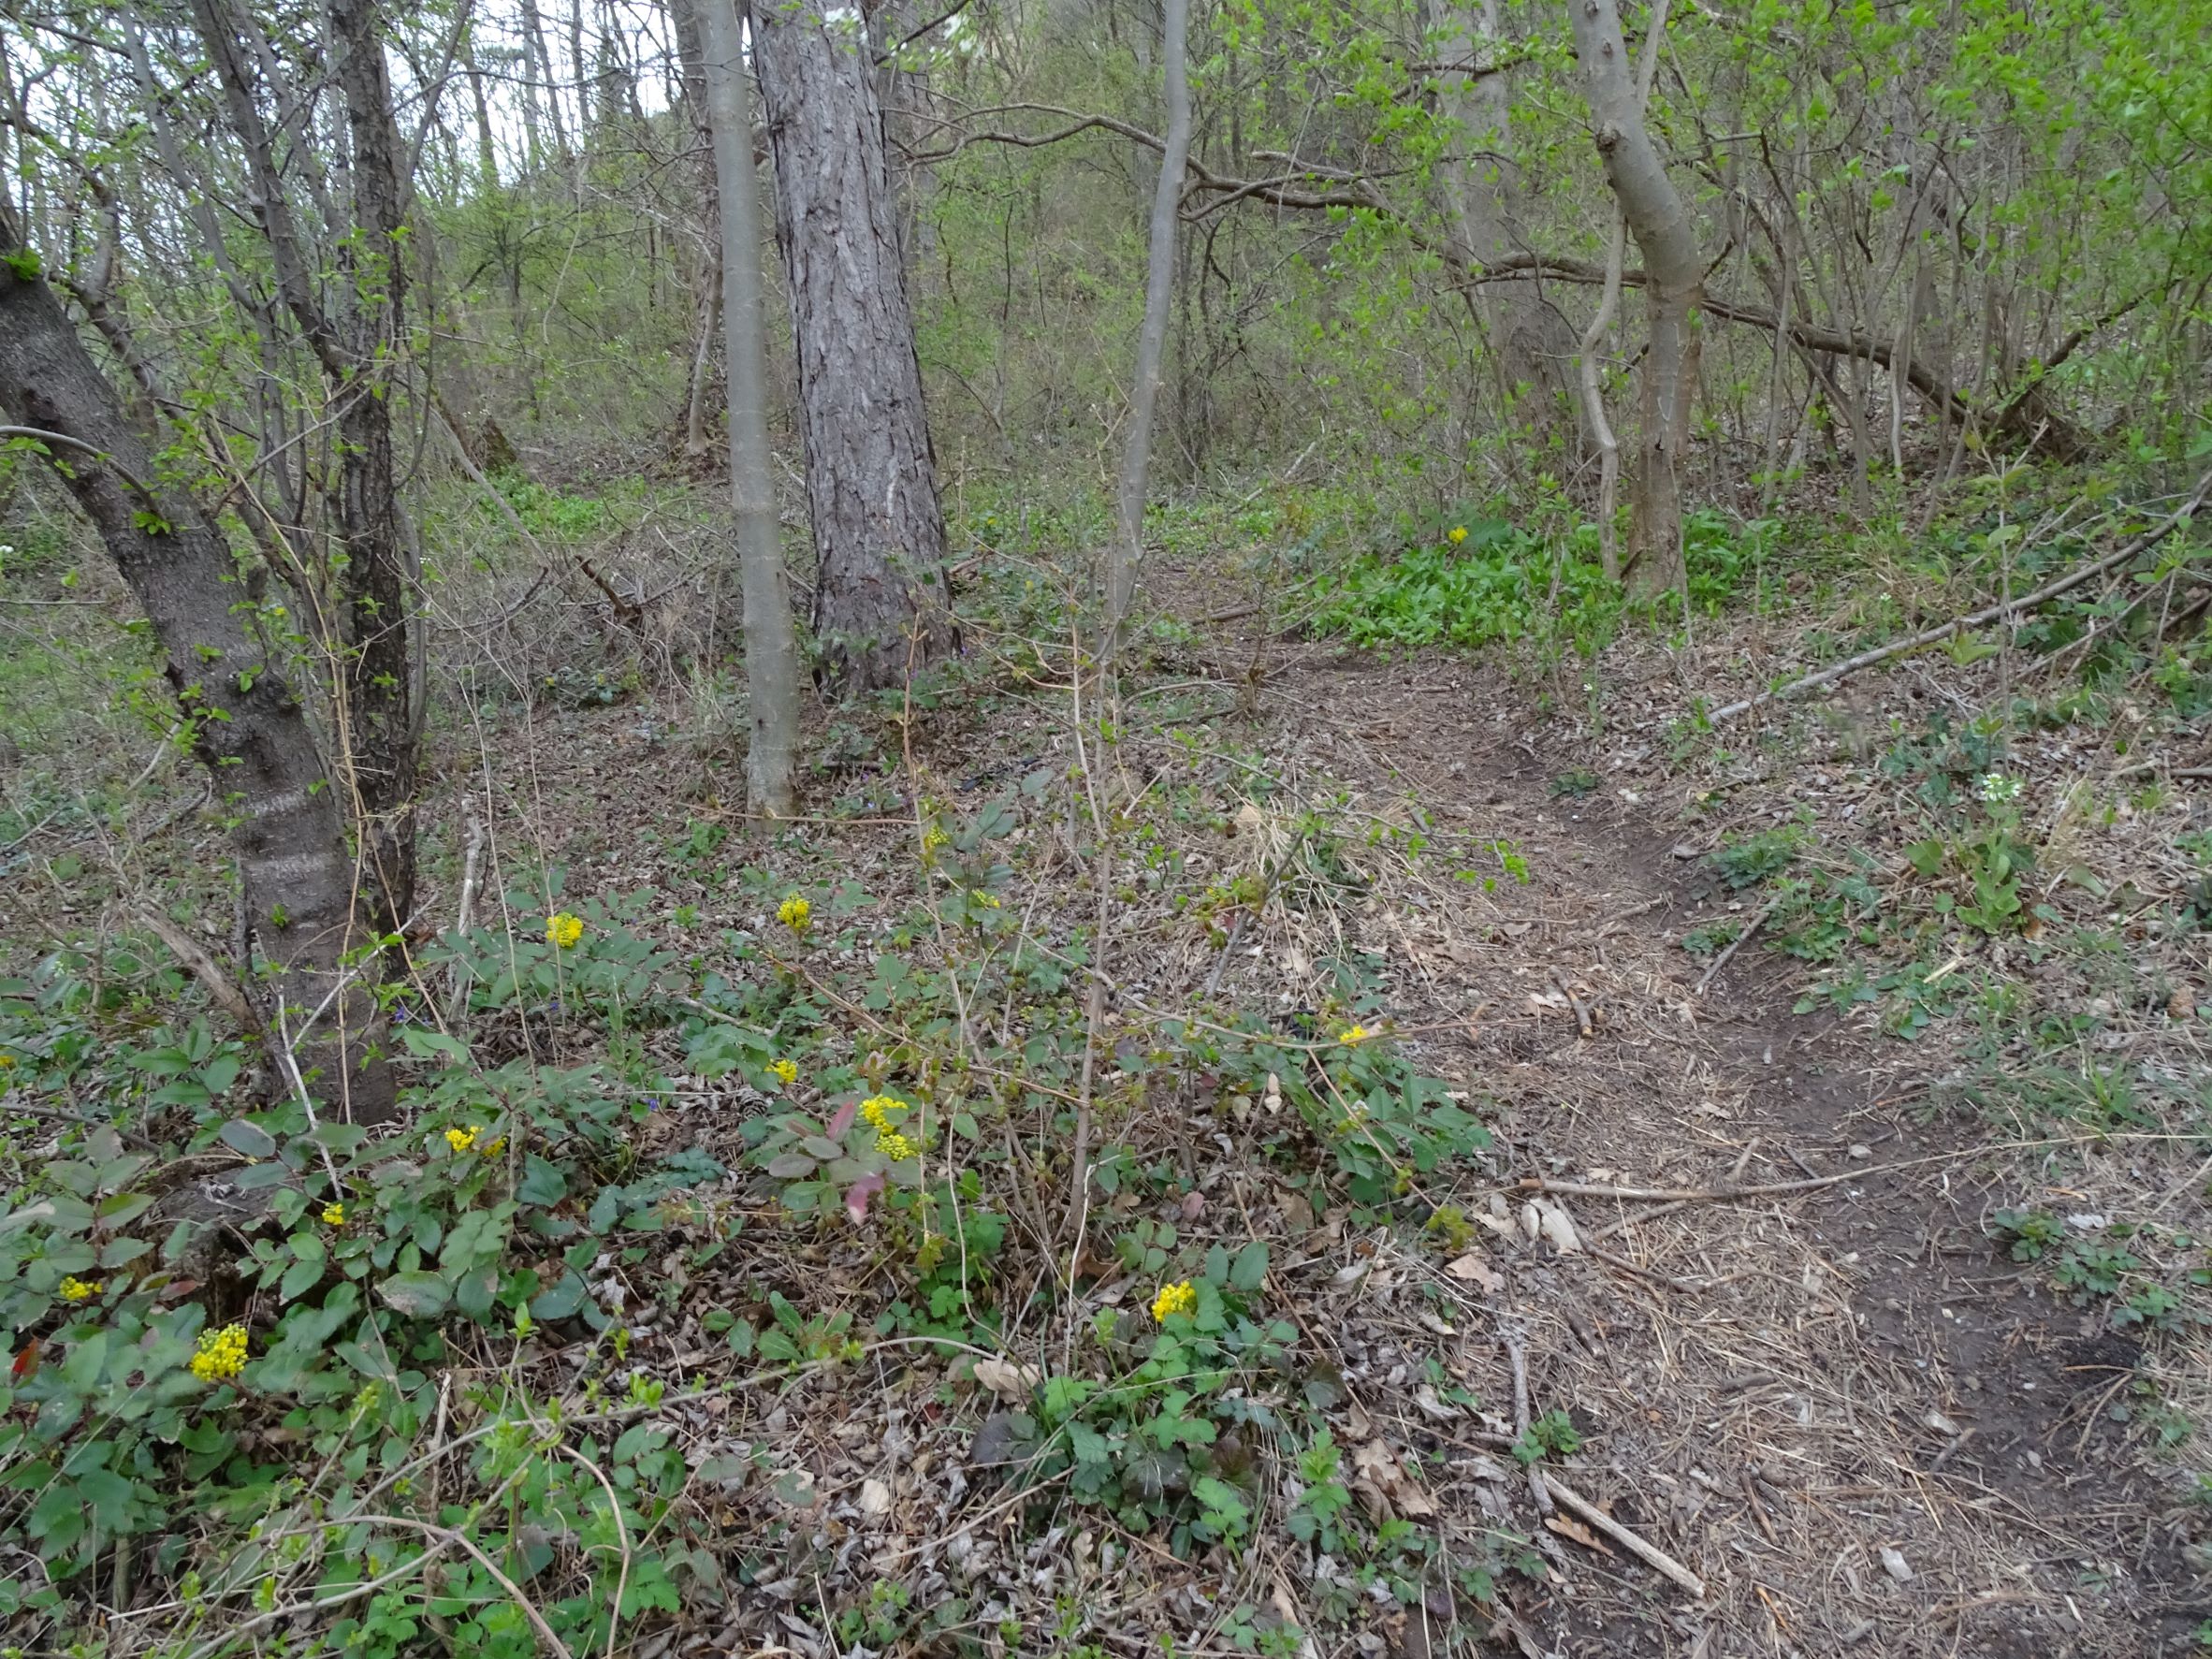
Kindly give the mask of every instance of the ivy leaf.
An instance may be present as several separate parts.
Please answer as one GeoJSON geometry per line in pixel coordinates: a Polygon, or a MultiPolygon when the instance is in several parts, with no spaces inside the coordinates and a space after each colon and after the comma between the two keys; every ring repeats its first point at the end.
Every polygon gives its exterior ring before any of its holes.
{"type": "Polygon", "coordinates": [[[248,1158],[266,1158],[273,1157],[278,1150],[275,1139],[263,1127],[242,1118],[226,1121],[218,1131],[218,1139],[248,1158]]]}
{"type": "Polygon", "coordinates": [[[450,1302],[450,1289],[445,1281],[435,1273],[420,1270],[395,1274],[376,1285],[377,1294],[386,1304],[403,1315],[414,1317],[432,1317],[444,1312],[450,1302]]]}
{"type": "Polygon", "coordinates": [[[1243,1292],[1252,1292],[1261,1288],[1268,1269],[1268,1249],[1263,1242],[1253,1240],[1238,1253],[1230,1269],[1228,1281],[1231,1288],[1243,1292]]]}
{"type": "Polygon", "coordinates": [[[293,1302],[318,1284],[324,1274],[325,1263],[320,1259],[303,1259],[295,1260],[284,1274],[279,1287],[280,1302],[286,1303],[293,1302]]]}
{"type": "Polygon", "coordinates": [[[572,1270],[551,1288],[539,1295],[531,1305],[531,1317],[541,1321],[570,1317],[580,1310],[588,1288],[580,1274],[572,1270]]]}

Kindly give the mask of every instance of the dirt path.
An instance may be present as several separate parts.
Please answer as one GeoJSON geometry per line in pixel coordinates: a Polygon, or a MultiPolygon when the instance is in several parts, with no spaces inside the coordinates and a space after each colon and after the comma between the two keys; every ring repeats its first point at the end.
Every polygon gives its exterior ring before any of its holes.
{"type": "MultiPolygon", "coordinates": [[[[1525,859],[1527,883],[1412,879],[1358,913],[1355,943],[1385,953],[1400,1014],[1432,1070],[1497,1102],[1497,1177],[1695,1190],[1865,1173],[1802,1192],[1680,1205],[1561,1194],[1593,1257],[1484,1235],[1503,1282],[1490,1293],[1429,1273],[1463,1310],[1458,1356],[1502,1415],[1510,1387],[1504,1351],[1509,1332],[1525,1332],[1533,1408],[1569,1410],[1586,1442],[1566,1465],[1580,1492],[1708,1579],[1705,1608],[1636,1562],[1546,1535],[1524,1486],[1511,1519],[1550,1547],[1552,1588],[1523,1603],[1526,1651],[1592,1655],[1784,1653],[2139,1655],[2196,1651],[2166,1499],[2123,1444],[2110,1409],[2134,1380],[2135,1344],[2090,1327],[1992,1247],[1981,1223],[1995,1201],[1965,1127],[1927,1114],[1924,1082],[1940,1056],[1797,1014],[1773,958],[1748,948],[1698,997],[1699,966],[1674,942],[1705,909],[1662,807],[1608,793],[1555,801],[1545,785],[1581,759],[1525,745],[1520,692],[1467,662],[1337,661],[1307,649],[1268,680],[1262,748],[1286,774],[1326,774],[1353,786],[1352,809],[1425,814],[1437,828],[1525,859]]],[[[1495,1182],[1463,1182],[1457,1201],[1473,1214],[1495,1182]]]]}

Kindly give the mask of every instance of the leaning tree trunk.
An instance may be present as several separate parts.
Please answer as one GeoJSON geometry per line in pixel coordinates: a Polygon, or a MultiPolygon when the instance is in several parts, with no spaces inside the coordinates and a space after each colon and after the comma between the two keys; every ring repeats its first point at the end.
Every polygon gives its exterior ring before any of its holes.
{"type": "Polygon", "coordinates": [[[1614,0],[1567,0],[1597,147],[1618,206],[1643,256],[1650,334],[1639,384],[1640,423],[1638,461],[1633,488],[1634,522],[1626,575],[1632,589],[1651,595],[1684,585],[1680,472],[1689,411],[1690,368],[1695,363],[1693,310],[1701,298],[1703,265],[1691,215],[1669,178],[1647,130],[1614,0]]]}
{"type": "Polygon", "coordinates": [[[860,18],[848,12],[830,22],[821,0],[770,0],[751,9],[755,60],[775,168],[779,240],[786,266],[795,336],[808,493],[818,559],[813,627],[827,675],[848,694],[899,685],[910,671],[956,648],[946,571],[946,544],[874,79],[860,18]]]}
{"type": "Polygon", "coordinates": [[[1145,308],[1140,332],[1128,429],[1117,493],[1117,530],[1109,555],[1105,599],[1104,658],[1114,654],[1134,600],[1136,569],[1141,557],[1153,421],[1172,296],[1175,238],[1191,131],[1191,116],[1186,68],[1187,0],[1164,0],[1163,57],[1167,123],[1149,228],[1149,257],[1145,308]]]}
{"type": "Polygon", "coordinates": [[[750,117],[737,16],[733,0],[696,0],[702,29],[702,72],[706,117],[712,135],[720,230],[729,447],[744,606],[743,621],[750,725],[746,771],[749,809],[774,817],[791,813],[799,705],[797,653],[776,510],[766,420],[767,379],[761,268],[762,246],[750,117]]]}
{"type": "Polygon", "coordinates": [[[93,524],[151,621],[198,758],[209,769],[234,828],[243,900],[255,943],[272,968],[282,1009],[270,1034],[291,1040],[296,1056],[352,1121],[370,1125],[394,1114],[393,1084],[382,1053],[383,1026],[356,962],[376,935],[354,904],[355,869],[340,808],[304,712],[287,681],[246,626],[233,553],[212,520],[188,494],[155,485],[154,444],[130,424],[116,391],[95,366],[0,199],[0,405],[40,434],[57,472],[93,524]]]}

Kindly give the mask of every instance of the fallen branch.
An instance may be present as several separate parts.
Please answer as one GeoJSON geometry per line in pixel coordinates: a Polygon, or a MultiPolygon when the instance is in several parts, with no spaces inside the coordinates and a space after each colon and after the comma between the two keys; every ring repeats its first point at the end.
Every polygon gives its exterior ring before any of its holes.
{"type": "Polygon", "coordinates": [[[1791,889],[1786,887],[1774,895],[1739,933],[1720,953],[1703,974],[1694,989],[1693,996],[1702,997],[1710,983],[1735,955],[1763,926],[1791,889]]]}
{"type": "Polygon", "coordinates": [[[1943,641],[1972,629],[2012,619],[2140,557],[2192,517],[2212,493],[2212,473],[2205,474],[2184,504],[2161,522],[2116,551],[2024,596],[2004,601],[1855,656],[1782,687],[1725,706],[1711,712],[1707,719],[1716,723],[1770,701],[1785,699],[1835,682],[1857,671],[1943,641]]]}
{"type": "Polygon", "coordinates": [[[1696,1574],[1581,1496],[1553,1475],[1548,1483],[1553,1496],[1589,1524],[1603,1532],[1699,1600],[1706,1596],[1706,1584],[1696,1574]]]}
{"type": "Polygon", "coordinates": [[[1555,968],[1549,972],[1554,985],[1566,999],[1578,1024],[1580,1038],[1589,1039],[1594,1035],[1594,1019],[1583,1003],[1570,987],[1566,980],[1555,968]]]}
{"type": "Polygon", "coordinates": [[[154,934],[237,1026],[253,1036],[263,1034],[263,1022],[232,975],[173,922],[148,908],[135,910],[132,918],[154,934]]]}
{"type": "Polygon", "coordinates": [[[1636,1187],[1552,1180],[1540,1176],[1523,1176],[1518,1185],[1523,1191],[1666,1202],[1714,1201],[1813,1190],[1878,1173],[1903,1165],[1883,1165],[1797,1181],[1700,1189],[1636,1187]]]}

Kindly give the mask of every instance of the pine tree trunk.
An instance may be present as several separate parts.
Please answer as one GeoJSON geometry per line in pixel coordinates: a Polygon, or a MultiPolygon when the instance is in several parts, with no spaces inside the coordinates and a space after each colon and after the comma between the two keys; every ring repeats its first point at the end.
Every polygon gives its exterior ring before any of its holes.
{"type": "Polygon", "coordinates": [[[1683,585],[1680,470],[1689,415],[1694,308],[1701,297],[1703,264],[1690,213],[1669,179],[1645,124],[1635,77],[1628,63],[1616,0],[1567,0],[1598,152],[1620,209],[1644,259],[1649,331],[1641,375],[1637,468],[1632,488],[1634,525],[1625,575],[1633,590],[1651,595],[1683,585]]]}
{"type": "Polygon", "coordinates": [[[284,1012],[271,1024],[293,1041],[303,1070],[320,1073],[318,1092],[358,1124],[384,1122],[396,1109],[374,1000],[346,960],[374,939],[368,918],[355,914],[354,871],[339,802],[297,696],[244,624],[233,553],[217,527],[190,497],[154,486],[156,444],[134,428],[46,281],[24,272],[30,262],[12,217],[0,200],[0,406],[32,428],[69,440],[46,444],[66,487],[89,517],[148,617],[165,655],[167,679],[191,722],[195,753],[210,770],[225,811],[232,817],[245,909],[257,950],[273,967],[284,1012]]]}
{"type": "Polygon", "coordinates": [[[946,572],[946,544],[875,84],[861,21],[849,12],[830,22],[819,0],[767,0],[752,10],[755,58],[776,175],[778,235],[787,272],[795,337],[808,492],[818,560],[813,628],[827,677],[847,695],[900,685],[910,672],[956,649],[946,572]]]}
{"type": "Polygon", "coordinates": [[[695,0],[701,27],[705,101],[713,141],[720,217],[730,458],[744,605],[743,620],[750,724],[747,766],[749,808],[756,813],[788,817],[793,808],[798,707],[798,660],[775,502],[766,420],[765,327],[761,289],[761,237],[749,107],[735,0],[695,0]]]}

